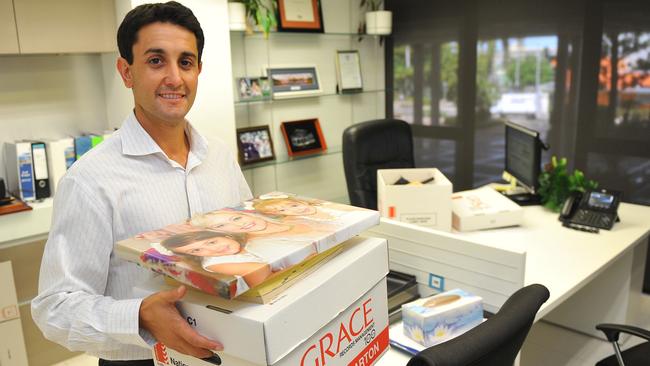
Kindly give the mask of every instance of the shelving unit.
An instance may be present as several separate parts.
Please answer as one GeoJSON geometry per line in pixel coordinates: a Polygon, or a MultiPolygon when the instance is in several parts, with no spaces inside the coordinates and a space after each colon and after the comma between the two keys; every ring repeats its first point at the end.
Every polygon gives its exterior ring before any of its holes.
{"type": "MultiPolygon", "coordinates": [[[[231,32],[231,50],[233,78],[266,76],[266,69],[270,67],[295,67],[315,65],[318,70],[322,94],[301,98],[242,101],[237,100],[237,90],[233,89],[235,97],[235,119],[237,129],[261,125],[269,125],[274,146],[276,160],[243,166],[244,174],[255,195],[274,190],[285,191],[344,203],[348,202],[343,166],[341,142],[344,129],[352,124],[372,119],[383,118],[385,114],[384,52],[377,36],[359,35],[350,31],[358,26],[356,19],[352,14],[345,24],[333,13],[328,14],[328,8],[323,8],[325,33],[307,33],[273,32],[266,39],[261,33],[247,34],[240,32],[231,32]],[[289,158],[280,126],[282,122],[318,118],[328,148],[327,152],[296,158],[289,158]],[[364,91],[352,94],[337,94],[335,58],[337,50],[358,50],[360,54],[364,91]]],[[[350,9],[354,9],[356,4],[349,2],[350,9]]],[[[238,84],[233,81],[233,88],[238,84]]]]}

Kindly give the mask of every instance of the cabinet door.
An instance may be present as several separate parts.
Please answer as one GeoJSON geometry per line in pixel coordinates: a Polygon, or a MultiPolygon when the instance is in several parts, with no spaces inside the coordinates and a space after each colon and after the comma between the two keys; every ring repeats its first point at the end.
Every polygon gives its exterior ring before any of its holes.
{"type": "Polygon", "coordinates": [[[19,52],[15,21],[12,0],[0,0],[0,54],[16,54],[19,52]]]}
{"type": "Polygon", "coordinates": [[[95,52],[110,52],[116,50],[116,23],[114,2],[103,0],[61,0],[57,1],[43,0],[14,0],[15,13],[21,52],[25,54],[34,53],[72,53],[95,52]]]}

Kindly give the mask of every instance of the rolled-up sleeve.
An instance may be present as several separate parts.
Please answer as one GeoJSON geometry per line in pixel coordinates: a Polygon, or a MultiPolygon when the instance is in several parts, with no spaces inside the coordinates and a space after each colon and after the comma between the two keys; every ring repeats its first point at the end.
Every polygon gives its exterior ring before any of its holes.
{"type": "Polygon", "coordinates": [[[38,295],[31,303],[33,319],[47,338],[71,350],[98,353],[114,351],[127,344],[144,347],[148,347],[139,328],[139,310],[142,299],[117,300],[104,295],[109,275],[109,267],[114,243],[111,208],[99,198],[97,194],[78,182],[74,177],[66,176],[60,182],[54,204],[53,221],[41,264],[38,295]]]}

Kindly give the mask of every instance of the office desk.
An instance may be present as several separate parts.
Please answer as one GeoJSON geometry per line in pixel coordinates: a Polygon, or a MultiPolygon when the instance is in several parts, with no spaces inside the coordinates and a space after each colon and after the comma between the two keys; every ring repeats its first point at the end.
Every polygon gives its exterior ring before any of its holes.
{"type": "MultiPolygon", "coordinates": [[[[649,321],[648,316],[639,320],[641,312],[635,300],[639,297],[646,250],[647,239],[650,233],[650,207],[623,203],[619,207],[620,222],[615,224],[611,231],[601,230],[599,234],[586,233],[562,227],[557,215],[539,206],[524,207],[524,222],[518,227],[497,229],[463,233],[452,233],[456,237],[491,247],[516,251],[526,250],[524,285],[541,283],[549,289],[550,297],[537,314],[536,320],[543,319],[595,336],[596,332],[593,328],[597,322],[625,322],[642,325],[639,321],[649,321]]],[[[379,365],[404,365],[410,357],[397,351],[391,351],[379,361],[379,365]]]]}

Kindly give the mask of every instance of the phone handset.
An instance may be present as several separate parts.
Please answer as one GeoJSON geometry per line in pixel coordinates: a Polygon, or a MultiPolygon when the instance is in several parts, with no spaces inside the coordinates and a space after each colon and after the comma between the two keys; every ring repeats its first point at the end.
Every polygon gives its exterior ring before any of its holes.
{"type": "Polygon", "coordinates": [[[563,221],[572,217],[574,212],[580,201],[582,197],[582,193],[575,191],[570,194],[570,195],[565,201],[561,210],[560,215],[560,220],[563,221]]]}

